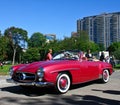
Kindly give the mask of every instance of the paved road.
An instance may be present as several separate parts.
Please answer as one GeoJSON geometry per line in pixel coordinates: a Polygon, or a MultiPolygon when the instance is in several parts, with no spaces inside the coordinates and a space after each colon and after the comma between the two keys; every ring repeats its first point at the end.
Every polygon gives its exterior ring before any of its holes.
{"type": "Polygon", "coordinates": [[[52,88],[42,88],[33,90],[33,89],[29,91],[30,90],[25,90],[20,87],[13,84],[7,83],[6,83],[5,79],[9,77],[7,76],[0,76],[0,105],[38,105],[88,105],[86,104],[93,105],[120,105],[120,71],[115,71],[117,72],[114,72],[110,79],[110,81],[106,84],[97,83],[99,82],[97,81],[91,82],[84,84],[74,86],[65,94],[60,95],[56,94],[52,88]]]}

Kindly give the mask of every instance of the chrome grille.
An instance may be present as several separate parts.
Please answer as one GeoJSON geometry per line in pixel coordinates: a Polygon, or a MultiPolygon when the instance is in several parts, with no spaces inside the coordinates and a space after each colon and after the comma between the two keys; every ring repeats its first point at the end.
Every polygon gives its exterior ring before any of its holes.
{"type": "Polygon", "coordinates": [[[27,73],[23,72],[19,72],[15,74],[14,78],[16,81],[25,82],[31,82],[35,81],[35,74],[27,73]]]}

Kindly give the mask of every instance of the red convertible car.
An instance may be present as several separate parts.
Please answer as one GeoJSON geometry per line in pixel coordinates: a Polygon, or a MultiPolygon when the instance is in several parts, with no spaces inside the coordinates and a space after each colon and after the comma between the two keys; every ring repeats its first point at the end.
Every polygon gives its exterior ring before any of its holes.
{"type": "Polygon", "coordinates": [[[107,83],[109,80],[110,75],[113,73],[113,69],[111,65],[111,64],[105,62],[89,60],[85,60],[81,59],[80,54],[82,53],[79,51],[61,51],[54,56],[52,60],[48,61],[41,61],[35,62],[28,64],[21,64],[13,66],[10,69],[10,74],[11,78],[7,79],[7,82],[11,83],[15,83],[21,86],[32,86],[39,87],[50,86],[54,86],[58,93],[65,93],[69,90],[70,86],[74,84],[78,84],[94,80],[100,79],[103,83],[107,83]]]}

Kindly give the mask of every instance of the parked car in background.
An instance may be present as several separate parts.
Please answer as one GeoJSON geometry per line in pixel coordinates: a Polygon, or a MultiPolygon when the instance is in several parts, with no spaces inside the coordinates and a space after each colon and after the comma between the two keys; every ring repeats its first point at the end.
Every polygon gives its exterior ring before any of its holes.
{"type": "Polygon", "coordinates": [[[110,75],[113,73],[113,69],[111,65],[111,64],[104,62],[98,61],[94,61],[82,60],[80,55],[81,53],[81,51],[72,51],[68,50],[70,51],[63,51],[59,52],[54,55],[52,60],[48,61],[41,61],[35,62],[28,64],[21,64],[13,66],[10,69],[10,74],[11,78],[7,79],[7,82],[11,83],[15,83],[21,86],[32,86],[39,87],[50,86],[54,86],[57,92],[62,93],[66,93],[69,89],[71,85],[78,84],[82,83],[99,79],[104,83],[107,83],[109,80],[110,75]]]}
{"type": "Polygon", "coordinates": [[[12,61],[5,61],[4,64],[9,65],[7,64],[12,64],[12,61]]]}

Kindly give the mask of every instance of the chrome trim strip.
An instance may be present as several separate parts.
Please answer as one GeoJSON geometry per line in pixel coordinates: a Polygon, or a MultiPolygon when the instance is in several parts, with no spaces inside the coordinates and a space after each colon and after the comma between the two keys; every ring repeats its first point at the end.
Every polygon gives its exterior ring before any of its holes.
{"type": "Polygon", "coordinates": [[[43,87],[48,86],[53,86],[54,84],[55,83],[47,82],[29,82],[31,83],[27,82],[27,83],[18,82],[10,78],[11,79],[7,79],[5,80],[9,83],[13,83],[18,85],[29,86],[43,87]]]}

